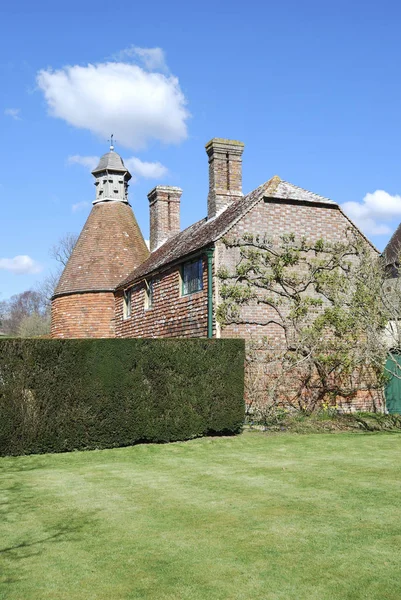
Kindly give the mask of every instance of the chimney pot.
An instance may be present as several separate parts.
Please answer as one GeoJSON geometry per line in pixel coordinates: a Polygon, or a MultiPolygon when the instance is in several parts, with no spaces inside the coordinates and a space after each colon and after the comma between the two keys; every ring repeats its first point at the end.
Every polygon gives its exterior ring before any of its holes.
{"type": "Polygon", "coordinates": [[[239,141],[218,138],[214,138],[206,144],[206,149],[209,159],[209,183],[208,206],[208,219],[213,218],[235,200],[239,199],[243,196],[242,189],[242,155],[244,148],[244,144],[239,141]]]}
{"type": "Polygon", "coordinates": [[[178,187],[159,185],[152,189],[148,194],[150,213],[150,252],[154,251],[169,239],[180,231],[180,201],[182,193],[182,189],[178,187]]]}

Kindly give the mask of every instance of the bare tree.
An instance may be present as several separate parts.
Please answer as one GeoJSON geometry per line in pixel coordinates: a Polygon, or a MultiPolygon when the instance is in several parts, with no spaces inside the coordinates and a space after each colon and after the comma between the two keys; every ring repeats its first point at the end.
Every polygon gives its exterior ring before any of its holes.
{"type": "Polygon", "coordinates": [[[48,310],[50,310],[51,304],[51,300],[56,288],[62,272],[61,267],[49,272],[49,273],[46,277],[37,284],[36,290],[40,295],[44,304],[48,310]]]}
{"type": "Polygon", "coordinates": [[[47,334],[50,330],[50,312],[51,300],[62,272],[75,246],[78,235],[69,233],[62,237],[50,250],[50,254],[58,263],[57,268],[49,273],[33,290],[27,290],[8,299],[0,302],[0,328],[6,335],[28,337],[47,334]]]}
{"type": "Polygon", "coordinates": [[[61,237],[56,244],[53,245],[50,250],[50,256],[64,267],[65,267],[74,248],[78,239],[78,235],[73,233],[67,233],[61,237]]]}
{"type": "Polygon", "coordinates": [[[58,240],[58,242],[51,247],[49,253],[52,258],[58,263],[57,267],[53,270],[38,284],[36,289],[43,299],[44,302],[48,309],[50,309],[52,296],[53,296],[62,272],[66,265],[78,239],[78,235],[73,233],[67,233],[58,240]]]}

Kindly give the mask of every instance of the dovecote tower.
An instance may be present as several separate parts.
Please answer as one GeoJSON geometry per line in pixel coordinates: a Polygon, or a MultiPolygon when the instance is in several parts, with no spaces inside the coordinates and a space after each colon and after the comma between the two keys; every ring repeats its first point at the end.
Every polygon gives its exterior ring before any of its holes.
{"type": "Polygon", "coordinates": [[[149,253],[131,207],[128,201],[128,184],[131,176],[122,159],[111,146],[110,151],[101,157],[98,166],[91,172],[95,178],[96,194],[92,209],[57,286],[52,301],[51,336],[57,338],[102,338],[115,336],[114,311],[114,291],[117,285],[148,257],[149,253]]]}

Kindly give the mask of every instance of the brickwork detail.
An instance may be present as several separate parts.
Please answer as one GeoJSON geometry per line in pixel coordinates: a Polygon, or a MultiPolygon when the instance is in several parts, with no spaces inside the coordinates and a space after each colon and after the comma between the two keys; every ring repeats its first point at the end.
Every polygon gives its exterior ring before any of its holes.
{"type": "Polygon", "coordinates": [[[52,317],[51,336],[54,338],[106,338],[115,337],[114,292],[90,292],[66,295],[55,298],[52,303],[52,317]]]}
{"type": "Polygon", "coordinates": [[[148,195],[150,211],[150,251],[152,252],[171,237],[180,232],[180,199],[183,191],[178,187],[166,186],[156,186],[148,195]]]}
{"type": "MultiPolygon", "coordinates": [[[[240,238],[246,233],[258,234],[262,236],[267,235],[273,242],[278,241],[280,235],[294,233],[299,237],[304,237],[309,243],[321,239],[332,242],[344,240],[345,232],[349,226],[349,222],[343,215],[336,205],[322,205],[302,203],[288,203],[284,201],[261,201],[252,209],[227,233],[226,237],[240,238]]],[[[274,345],[279,345],[283,343],[283,333],[281,328],[273,324],[264,327],[258,325],[232,324],[222,329],[222,337],[238,337],[259,339],[267,335],[274,345]]],[[[243,318],[250,321],[265,321],[275,316],[274,312],[269,313],[267,307],[263,305],[258,305],[254,302],[243,308],[243,318]]],[[[239,260],[239,250],[235,248],[226,248],[222,241],[218,241],[219,264],[227,267],[230,271],[234,271],[235,267],[239,260]]]]}
{"type": "Polygon", "coordinates": [[[146,284],[144,280],[140,282],[132,288],[131,297],[131,317],[123,319],[123,306],[124,300],[122,292],[116,292],[116,337],[207,337],[207,261],[203,258],[203,290],[185,296],[181,295],[181,281],[179,265],[166,269],[163,273],[156,275],[152,278],[153,292],[153,308],[145,309],[145,296],[146,284]]]}
{"type": "MultiPolygon", "coordinates": [[[[310,243],[320,239],[332,242],[344,241],[345,231],[351,225],[336,205],[323,205],[277,201],[261,201],[250,211],[227,233],[226,237],[239,238],[247,233],[266,235],[273,241],[278,241],[280,235],[291,233],[295,233],[297,237],[304,237],[310,243]]],[[[231,324],[222,328],[221,336],[233,338],[241,337],[247,340],[260,340],[266,336],[272,347],[281,347],[284,342],[283,330],[279,326],[272,324],[265,326],[250,324],[231,324]]],[[[384,405],[381,391],[360,389],[351,402],[339,399],[339,408],[344,411],[367,410],[381,410],[384,405]]],[[[277,316],[273,311],[264,305],[258,305],[256,302],[242,308],[242,315],[246,321],[266,321],[277,316]]],[[[219,265],[224,265],[232,272],[239,260],[239,250],[235,248],[226,248],[222,241],[216,243],[219,259],[219,265]]],[[[254,393],[260,395],[264,387],[264,378],[263,373],[259,371],[254,393]]],[[[246,378],[255,380],[254,366],[246,365],[246,378]]]]}
{"type": "Polygon", "coordinates": [[[244,144],[236,141],[214,138],[206,145],[206,149],[209,159],[209,183],[208,206],[208,219],[213,218],[229,204],[242,196],[242,156],[244,144]]]}

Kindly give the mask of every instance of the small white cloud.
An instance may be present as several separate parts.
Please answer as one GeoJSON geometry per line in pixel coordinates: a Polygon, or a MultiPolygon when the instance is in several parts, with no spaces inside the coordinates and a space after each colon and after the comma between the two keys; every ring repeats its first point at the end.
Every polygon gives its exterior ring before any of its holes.
{"type": "Polygon", "coordinates": [[[397,195],[391,195],[383,190],[376,190],[375,192],[366,194],[361,203],[352,201],[343,203],[341,206],[344,211],[361,229],[365,234],[376,235],[387,235],[391,233],[393,228],[385,223],[397,219],[401,219],[401,196],[397,195]]]}
{"type": "Polygon", "coordinates": [[[167,167],[166,167],[159,162],[145,162],[135,157],[130,158],[126,159],[125,158],[124,163],[132,174],[134,174],[140,177],[152,179],[158,179],[167,175],[168,171],[167,167]]]}
{"type": "Polygon", "coordinates": [[[15,120],[21,120],[21,117],[19,116],[20,112],[20,109],[18,108],[8,108],[4,110],[4,114],[8,116],[9,116],[15,120]]]}
{"type": "Polygon", "coordinates": [[[118,61],[124,61],[127,59],[136,60],[142,63],[142,64],[147,70],[167,72],[168,70],[163,49],[159,47],[151,48],[144,48],[131,45],[131,46],[121,51],[114,55],[114,59],[118,61]]]}
{"type": "Polygon", "coordinates": [[[168,144],[180,143],[187,138],[187,121],[189,113],[186,107],[186,99],[180,87],[178,78],[172,75],[150,72],[135,64],[120,62],[108,62],[96,64],[68,66],[56,71],[49,69],[40,71],[37,76],[37,82],[45,97],[51,116],[62,119],[75,127],[88,130],[106,140],[112,131],[120,144],[129,148],[142,148],[153,139],[168,144]]]}
{"type": "Polygon", "coordinates": [[[92,170],[96,167],[99,161],[99,157],[95,156],[91,156],[71,155],[73,156],[68,156],[67,161],[68,165],[74,164],[78,164],[88,168],[92,170]]]}
{"type": "Polygon", "coordinates": [[[42,266],[30,257],[26,255],[19,255],[12,258],[0,258],[0,269],[6,270],[11,272],[15,274],[34,274],[38,273],[42,270],[42,266]]]}
{"type": "Polygon", "coordinates": [[[144,240],[146,245],[149,250],[150,248],[150,240],[148,239],[146,239],[144,240]]]}
{"type": "Polygon", "coordinates": [[[72,211],[73,213],[81,211],[85,209],[90,206],[90,203],[86,201],[81,201],[83,202],[79,202],[72,205],[72,211]]]}

